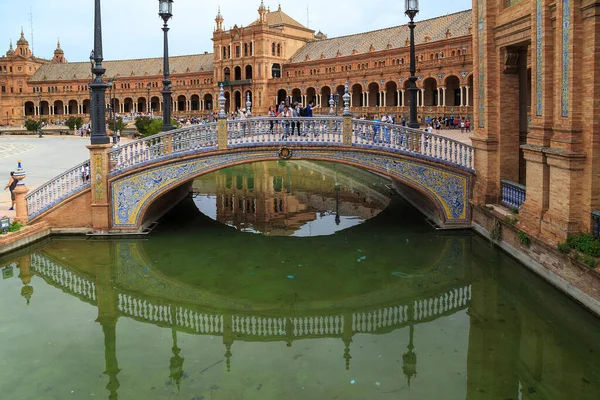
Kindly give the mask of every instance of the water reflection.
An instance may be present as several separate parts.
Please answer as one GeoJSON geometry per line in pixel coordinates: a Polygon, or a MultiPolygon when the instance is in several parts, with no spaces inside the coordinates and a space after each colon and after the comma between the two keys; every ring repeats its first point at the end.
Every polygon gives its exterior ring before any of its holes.
{"type": "MultiPolygon", "coordinates": [[[[96,347],[94,329],[103,335],[104,369],[81,372],[81,384],[65,380],[66,389],[82,387],[79,398],[94,385],[94,376],[104,371],[107,396],[92,392],[99,398],[117,399],[120,391],[123,398],[159,398],[179,392],[185,398],[236,398],[245,393],[247,398],[318,398],[373,399],[400,396],[408,398],[527,399],[597,399],[600,392],[600,371],[596,361],[600,347],[595,337],[600,325],[542,283],[531,284],[536,279],[473,236],[442,236],[433,262],[416,274],[400,271],[387,286],[368,285],[368,292],[345,292],[345,297],[297,300],[285,296],[282,303],[271,307],[259,298],[227,297],[217,290],[201,289],[171,268],[157,265],[151,250],[159,243],[130,241],[104,242],[52,240],[38,250],[3,262],[0,296],[11,316],[28,315],[27,325],[48,325],[44,314],[31,314],[31,310],[49,311],[45,306],[62,291],[61,307],[49,317],[56,325],[68,324],[71,317],[63,311],[75,309],[73,299],[95,307],[95,317],[73,322],[72,333],[90,347],[96,347]],[[153,365],[157,372],[146,370],[155,362],[148,349],[165,354],[162,365],[153,365]],[[163,333],[152,341],[144,326],[157,326],[163,333]],[[22,301],[19,305],[10,295],[20,282],[22,301]],[[292,380],[298,386],[284,387],[278,383],[292,380]],[[297,361],[310,356],[310,361],[297,361]]],[[[14,377],[8,368],[0,388],[10,398],[29,399],[18,385],[8,385],[14,377]]],[[[36,339],[15,332],[10,344],[25,353],[36,339]]],[[[55,393],[65,389],[39,376],[37,390],[55,393]]],[[[5,362],[16,364],[15,373],[23,361],[11,356],[6,343],[0,344],[5,362]]],[[[68,371],[68,356],[55,366],[68,371]]],[[[362,280],[373,272],[366,269],[354,279],[362,280]]],[[[13,326],[3,313],[3,326],[13,326]]],[[[61,353],[74,344],[67,340],[61,353]]],[[[295,281],[285,281],[293,291],[295,281]]]]}
{"type": "Polygon", "coordinates": [[[271,236],[312,236],[327,235],[359,224],[381,212],[389,203],[389,191],[385,185],[390,183],[387,179],[368,172],[337,164],[302,161],[275,161],[241,165],[217,171],[197,179],[194,183],[195,203],[204,214],[220,222],[245,232],[261,233],[271,236]]]}

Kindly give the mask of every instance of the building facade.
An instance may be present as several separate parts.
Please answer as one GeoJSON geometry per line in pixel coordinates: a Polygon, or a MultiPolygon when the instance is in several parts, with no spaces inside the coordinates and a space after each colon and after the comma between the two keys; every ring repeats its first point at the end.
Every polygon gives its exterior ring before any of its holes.
{"type": "Polygon", "coordinates": [[[600,125],[600,52],[600,3],[592,0],[563,0],[558,2],[547,0],[473,0],[473,15],[476,28],[473,34],[474,73],[476,78],[473,145],[476,149],[475,167],[477,171],[474,199],[474,205],[494,204],[504,197],[503,191],[519,182],[526,197],[519,214],[520,227],[531,235],[552,243],[564,241],[570,233],[598,231],[600,219],[594,211],[600,209],[600,142],[598,132],[600,125]]]}
{"type": "MultiPolygon", "coordinates": [[[[253,115],[266,115],[269,106],[284,102],[314,103],[316,113],[330,113],[329,100],[334,97],[334,112],[343,109],[341,97],[346,81],[350,84],[351,110],[355,116],[366,115],[371,117],[384,113],[400,116],[408,114],[409,31],[406,25],[329,39],[324,34],[305,27],[283,12],[281,7],[272,12],[261,2],[256,20],[248,25],[224,29],[224,17],[218,11],[213,38],[213,52],[170,58],[174,116],[203,116],[218,108],[219,83],[224,85],[227,111],[231,112],[246,107],[247,98],[251,102],[253,115]]],[[[0,58],[0,112],[4,119],[3,124],[22,126],[24,119],[41,117],[48,120],[60,120],[72,115],[87,117],[89,110],[89,84],[91,77],[89,62],[67,62],[59,43],[52,59],[41,59],[32,55],[23,33],[15,51],[11,46],[6,55],[0,58]]],[[[417,69],[419,95],[419,118],[442,116],[471,117],[473,108],[472,39],[472,12],[468,10],[445,16],[418,22],[416,32],[417,69]]],[[[105,80],[115,79],[114,109],[122,114],[141,112],[162,113],[162,58],[105,61],[105,80]]]]}

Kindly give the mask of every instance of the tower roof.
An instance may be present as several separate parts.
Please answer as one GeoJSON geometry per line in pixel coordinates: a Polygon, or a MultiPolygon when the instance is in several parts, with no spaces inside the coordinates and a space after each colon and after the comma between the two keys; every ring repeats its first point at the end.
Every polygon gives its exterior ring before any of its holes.
{"type": "Polygon", "coordinates": [[[64,52],[61,48],[60,45],[60,41],[58,40],[57,44],[57,48],[55,49],[54,54],[64,54],[64,52]]]}
{"type": "Polygon", "coordinates": [[[218,8],[218,12],[215,19],[218,23],[218,21],[223,21],[223,17],[220,10],[220,5],[218,8]]]}
{"type": "Polygon", "coordinates": [[[7,57],[8,56],[14,55],[15,52],[13,48],[12,39],[10,42],[10,46],[8,51],[6,53],[7,57]]]}
{"type": "Polygon", "coordinates": [[[17,42],[17,46],[22,45],[28,46],[28,42],[25,38],[23,30],[23,28],[21,28],[21,31],[20,38],[17,42]]]}
{"type": "MultiPolygon", "coordinates": [[[[286,25],[307,30],[308,28],[295,20],[281,10],[281,5],[276,11],[272,11],[268,10],[266,14],[266,22],[269,27],[286,25]]],[[[250,25],[251,26],[260,24],[260,20],[257,20],[250,25]]]]}

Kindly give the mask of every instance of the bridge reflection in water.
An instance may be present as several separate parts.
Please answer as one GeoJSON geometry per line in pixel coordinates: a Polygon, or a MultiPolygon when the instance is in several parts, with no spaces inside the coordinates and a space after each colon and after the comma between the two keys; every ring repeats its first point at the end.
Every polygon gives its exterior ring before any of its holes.
{"type": "Polygon", "coordinates": [[[24,284],[22,294],[29,302],[33,297],[32,276],[39,276],[49,284],[98,308],[97,321],[103,328],[105,351],[105,371],[110,399],[117,399],[121,370],[118,363],[116,326],[120,317],[171,329],[172,336],[169,378],[177,386],[183,385],[186,352],[179,347],[178,334],[222,336],[223,360],[227,371],[235,369],[235,352],[233,346],[236,342],[281,342],[289,346],[302,339],[332,338],[341,340],[345,348],[339,356],[341,368],[352,370],[352,343],[360,334],[379,335],[408,327],[408,340],[402,344],[402,370],[408,383],[418,374],[418,355],[431,353],[435,344],[424,345],[418,338],[418,326],[467,310],[470,324],[466,374],[466,399],[512,398],[533,399],[539,398],[558,399],[569,387],[575,399],[593,399],[599,393],[598,366],[581,362],[582,354],[600,349],[588,335],[567,323],[577,324],[577,317],[566,312],[561,299],[534,288],[512,268],[499,268],[486,252],[476,255],[472,262],[486,262],[490,269],[465,268],[469,273],[439,267],[464,262],[464,255],[478,238],[449,236],[444,238],[444,248],[430,270],[440,272],[433,280],[438,282],[424,289],[422,296],[403,296],[403,288],[413,285],[420,286],[419,276],[397,281],[401,290],[386,289],[347,301],[350,306],[343,307],[343,302],[309,302],[303,306],[282,308],[237,300],[187,287],[153,267],[145,255],[144,242],[98,242],[93,247],[105,249],[94,254],[94,265],[79,268],[62,261],[58,246],[47,245],[39,251],[14,260],[24,284]],[[498,312],[510,308],[516,311],[512,320],[505,321],[498,312]],[[504,289],[497,286],[496,278],[505,280],[504,289]]]}
{"type": "Polygon", "coordinates": [[[335,164],[303,161],[272,161],[259,163],[246,164],[216,171],[198,178],[193,182],[194,201],[202,213],[224,224],[232,226],[241,231],[261,233],[272,236],[311,236],[326,235],[361,223],[379,214],[390,202],[390,180],[386,178],[350,167],[335,164]]]}

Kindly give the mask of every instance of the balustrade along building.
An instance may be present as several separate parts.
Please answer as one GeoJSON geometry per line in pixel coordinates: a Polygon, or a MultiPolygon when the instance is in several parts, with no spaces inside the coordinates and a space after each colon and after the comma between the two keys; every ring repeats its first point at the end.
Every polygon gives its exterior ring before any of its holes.
{"type": "MultiPolygon", "coordinates": [[[[282,102],[314,103],[315,114],[336,114],[338,105],[330,106],[330,98],[338,98],[340,116],[347,100],[343,122],[322,117],[319,123],[302,127],[327,134],[294,152],[294,157],[335,161],[361,166],[403,180],[428,196],[441,210],[444,222],[465,224],[487,232],[495,231],[514,248],[519,246],[519,237],[533,238],[543,250],[520,249],[536,259],[575,232],[599,232],[600,186],[600,101],[600,3],[593,0],[473,0],[473,9],[417,22],[415,33],[418,119],[423,123],[434,117],[461,117],[473,121],[472,147],[414,130],[390,127],[392,142],[365,135],[378,127],[364,125],[357,117],[373,118],[387,112],[399,118],[408,115],[409,29],[404,25],[334,38],[305,27],[283,12],[281,7],[272,11],[261,2],[256,19],[248,25],[224,29],[224,16],[217,12],[212,53],[170,57],[174,116],[203,116],[221,110],[217,100],[223,92],[225,113],[244,108],[249,98],[253,116],[265,116],[269,107],[282,102]],[[490,210],[490,204],[501,204],[519,210],[518,224],[510,224],[490,210]],[[308,148],[323,143],[322,149],[308,148]]],[[[266,159],[276,154],[271,148],[261,154],[268,133],[267,145],[281,147],[280,139],[261,121],[249,121],[260,135],[246,136],[248,125],[218,123],[219,127],[208,124],[199,143],[191,130],[170,139],[154,139],[98,154],[99,163],[92,163],[92,176],[102,176],[93,193],[108,211],[100,230],[139,228],[152,198],[172,189],[170,185],[145,195],[134,205],[126,190],[150,173],[152,160],[190,156],[191,152],[217,149],[217,130],[219,153],[203,152],[214,164],[196,166],[191,175],[233,164],[266,159]],[[240,156],[250,148],[258,151],[240,156]]],[[[59,43],[52,59],[34,57],[22,32],[19,40],[0,60],[0,109],[2,124],[21,125],[26,118],[62,119],[71,114],[85,116],[89,111],[90,66],[88,62],[67,62],[59,43]]],[[[161,113],[162,58],[105,61],[106,79],[116,78],[115,111],[122,113],[161,113]]],[[[28,215],[34,222],[51,212],[50,208],[81,190],[88,196],[78,207],[91,204],[90,182],[83,182],[76,190],[56,197],[29,194],[28,215]]],[[[184,176],[174,169],[171,173],[176,184],[184,184],[184,176]]],[[[92,226],[89,210],[82,226],[92,226]]]]}

